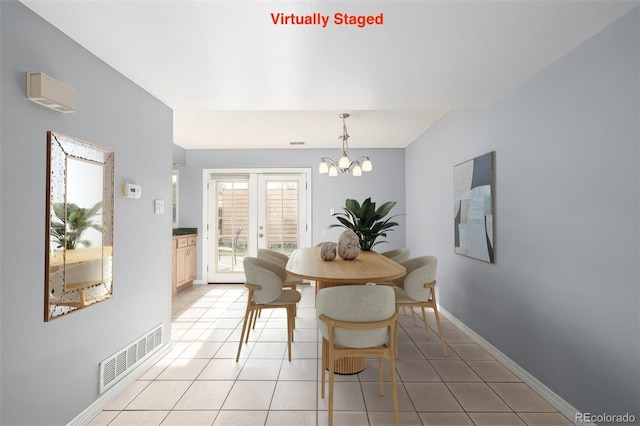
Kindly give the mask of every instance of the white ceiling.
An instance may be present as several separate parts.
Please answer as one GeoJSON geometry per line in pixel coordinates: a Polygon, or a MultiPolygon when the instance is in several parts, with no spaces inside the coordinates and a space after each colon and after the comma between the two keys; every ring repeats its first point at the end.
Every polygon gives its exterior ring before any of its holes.
{"type": "Polygon", "coordinates": [[[304,141],[307,148],[339,147],[342,124],[337,114],[344,112],[352,113],[347,122],[350,147],[406,147],[451,109],[484,107],[501,98],[638,4],[629,0],[495,1],[476,0],[348,1],[312,0],[295,1],[189,0],[21,0],[28,7],[174,110],[174,142],[185,148],[289,148],[290,141],[304,141]],[[274,25],[271,14],[304,15],[319,13],[331,16],[328,26],[274,25]],[[356,15],[384,15],[384,25],[362,28],[333,24],[333,15],[338,12],[356,15]]]}

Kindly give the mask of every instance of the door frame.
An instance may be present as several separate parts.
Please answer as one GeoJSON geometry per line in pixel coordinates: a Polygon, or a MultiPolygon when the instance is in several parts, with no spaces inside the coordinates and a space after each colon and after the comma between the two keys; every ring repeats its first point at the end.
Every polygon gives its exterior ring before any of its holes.
{"type": "Polygon", "coordinates": [[[203,178],[202,193],[202,233],[201,244],[200,275],[202,278],[199,283],[208,284],[208,261],[209,257],[208,228],[208,190],[207,186],[210,174],[305,174],[307,183],[306,194],[306,208],[307,232],[305,235],[306,241],[301,239],[301,247],[309,246],[312,240],[311,235],[312,226],[311,201],[312,196],[311,191],[312,186],[311,184],[312,168],[230,168],[226,169],[216,168],[210,169],[203,169],[202,180],[203,178]]]}

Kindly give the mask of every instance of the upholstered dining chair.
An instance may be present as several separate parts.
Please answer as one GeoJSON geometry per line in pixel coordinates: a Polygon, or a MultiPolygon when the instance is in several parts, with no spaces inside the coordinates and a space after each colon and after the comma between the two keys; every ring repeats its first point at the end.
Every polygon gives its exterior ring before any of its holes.
{"type": "MultiPolygon", "coordinates": [[[[265,249],[258,249],[257,258],[262,259],[268,260],[274,262],[285,268],[289,259],[287,255],[283,253],[271,250],[265,249]]],[[[297,285],[302,284],[302,279],[287,275],[287,279],[283,285],[286,288],[297,290],[297,285]]]]}
{"type": "Polygon", "coordinates": [[[291,343],[293,339],[293,331],[295,327],[295,308],[302,296],[297,290],[283,289],[283,285],[287,277],[287,273],[284,267],[267,260],[250,257],[245,257],[243,263],[246,280],[245,285],[248,289],[247,305],[236,359],[238,363],[243,342],[247,343],[251,328],[259,311],[263,309],[275,309],[282,308],[287,310],[287,326],[288,358],[291,362],[291,343]]]}
{"type": "MultiPolygon", "coordinates": [[[[422,315],[426,333],[428,339],[430,337],[425,308],[429,308],[433,309],[438,329],[441,344],[444,356],[448,356],[447,351],[438,310],[435,291],[436,283],[437,257],[432,256],[421,256],[399,263],[406,267],[406,276],[391,281],[397,286],[394,288],[395,296],[396,312],[402,307],[407,307],[411,309],[414,325],[416,324],[413,308],[420,307],[422,311],[422,315]]],[[[396,339],[396,355],[397,355],[398,341],[396,339]]],[[[398,332],[395,337],[398,338],[398,332]]]]}
{"type": "Polygon", "coordinates": [[[399,263],[408,260],[410,257],[410,248],[400,248],[396,249],[387,251],[380,253],[381,255],[386,257],[394,261],[399,263]]]}
{"type": "Polygon", "coordinates": [[[395,424],[399,426],[399,417],[395,370],[394,335],[397,325],[394,290],[387,286],[365,285],[350,285],[326,288],[318,292],[316,307],[318,318],[318,328],[322,336],[322,350],[321,397],[325,398],[325,370],[329,370],[328,422],[329,426],[333,424],[334,373],[336,361],[343,358],[356,356],[369,357],[378,356],[380,364],[380,395],[383,396],[384,388],[382,358],[387,358],[390,366],[392,386],[391,384],[395,424]]]}
{"type": "MultiPolygon", "coordinates": [[[[398,248],[400,249],[395,249],[387,251],[380,253],[381,255],[390,259],[398,263],[408,260],[410,257],[410,248],[398,248]]],[[[377,284],[384,285],[389,285],[394,286],[395,284],[390,281],[377,282],[377,284]]],[[[403,314],[405,314],[405,311],[403,307],[403,314]]]]}

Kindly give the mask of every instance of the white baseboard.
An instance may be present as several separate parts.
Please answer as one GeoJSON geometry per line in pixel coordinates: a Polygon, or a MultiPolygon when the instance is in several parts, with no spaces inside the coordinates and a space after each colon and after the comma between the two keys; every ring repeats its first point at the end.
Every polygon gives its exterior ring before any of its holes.
{"type": "Polygon", "coordinates": [[[67,426],[81,426],[86,425],[116,398],[122,392],[140,377],[152,366],[166,355],[173,348],[173,342],[170,340],[167,344],[156,350],[156,352],[126,375],[102,395],[88,407],[71,421],[67,426]]]}
{"type": "MultiPolygon", "coordinates": [[[[575,423],[576,414],[581,412],[567,402],[503,353],[498,349],[483,338],[445,309],[438,305],[439,312],[460,329],[464,333],[501,363],[548,402],[571,421],[575,423]]],[[[580,423],[581,425],[596,426],[595,423],[580,423]]]]}

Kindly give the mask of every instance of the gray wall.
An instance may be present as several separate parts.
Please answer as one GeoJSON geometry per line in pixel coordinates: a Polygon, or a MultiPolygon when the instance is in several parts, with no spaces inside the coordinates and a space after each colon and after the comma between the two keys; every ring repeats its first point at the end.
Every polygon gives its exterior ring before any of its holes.
{"type": "MultiPolygon", "coordinates": [[[[199,234],[198,251],[198,279],[202,279],[200,264],[201,260],[203,169],[231,168],[311,168],[312,210],[312,244],[323,241],[337,241],[341,229],[334,229],[323,232],[329,224],[337,222],[328,212],[332,208],[341,213],[346,198],[352,198],[362,201],[368,197],[379,204],[388,201],[398,202],[391,213],[401,215],[405,213],[405,196],[404,149],[392,149],[350,150],[350,157],[355,158],[362,155],[370,155],[374,166],[373,170],[358,177],[347,175],[340,175],[334,178],[319,174],[317,170],[321,155],[334,158],[340,155],[339,147],[333,150],[300,149],[266,150],[187,150],[187,166],[180,169],[180,207],[179,218],[181,227],[198,227],[199,234]]],[[[401,247],[405,245],[405,216],[401,216],[396,219],[401,225],[388,234],[387,243],[376,245],[376,250],[381,251],[401,247]]]]}
{"type": "Polygon", "coordinates": [[[440,304],[580,411],[602,414],[632,413],[640,417],[639,266],[639,180],[639,88],[640,14],[637,8],[494,105],[484,110],[452,112],[406,150],[408,233],[407,242],[413,253],[438,255],[440,304]],[[453,254],[453,165],[495,149],[496,153],[496,265],[453,254]]]}
{"type": "Polygon", "coordinates": [[[1,1],[1,166],[0,177],[2,267],[0,272],[1,424],[59,425],[68,423],[98,398],[100,362],[158,324],[165,323],[164,336],[170,336],[171,214],[153,215],[152,199],[171,200],[172,147],[172,111],[16,1],[1,1]],[[114,295],[112,299],[47,323],[43,322],[46,161],[46,130],[53,130],[115,150],[115,164],[114,295]],[[26,99],[26,71],[41,71],[75,88],[76,113],[61,114],[26,99]],[[141,200],[126,200],[120,197],[120,185],[124,180],[142,185],[143,195],[141,200]]]}

